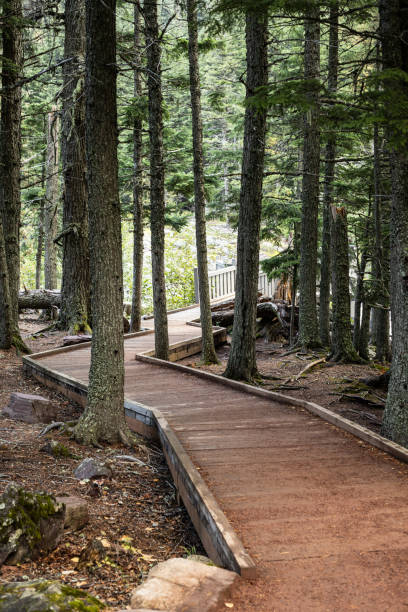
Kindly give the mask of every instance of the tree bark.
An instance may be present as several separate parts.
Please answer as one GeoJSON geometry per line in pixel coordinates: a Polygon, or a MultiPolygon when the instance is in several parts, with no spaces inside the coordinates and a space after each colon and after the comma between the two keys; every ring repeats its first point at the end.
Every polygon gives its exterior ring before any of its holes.
{"type": "Polygon", "coordinates": [[[405,111],[408,101],[408,92],[407,75],[400,75],[399,71],[408,72],[408,47],[405,34],[408,29],[408,15],[405,4],[395,0],[380,0],[380,30],[383,48],[383,66],[385,70],[394,70],[383,81],[385,101],[384,108],[386,115],[386,132],[390,154],[392,190],[392,204],[390,233],[391,239],[391,288],[392,344],[392,365],[387,400],[383,418],[382,433],[394,441],[405,446],[408,444],[408,144],[405,138],[401,139],[400,122],[405,119],[405,111]]]}
{"type": "Polygon", "coordinates": [[[21,150],[21,88],[18,84],[21,79],[23,62],[22,24],[22,11],[21,0],[3,0],[2,25],[2,83],[1,116],[0,175],[0,212],[2,219],[9,292],[9,298],[3,297],[10,300],[10,307],[12,326],[12,343],[19,350],[29,352],[21,338],[18,326],[18,296],[20,280],[20,225],[21,205],[20,182],[21,150]]]}
{"type": "MultiPolygon", "coordinates": [[[[289,341],[290,346],[294,346],[297,332],[295,322],[296,300],[298,285],[298,271],[299,267],[297,263],[292,267],[292,277],[291,284],[292,282],[291,293],[292,293],[291,308],[290,324],[289,341]]],[[[299,254],[299,229],[298,231],[299,224],[295,222],[294,225],[294,230],[293,245],[295,258],[297,259],[299,254]]]]}
{"type": "Polygon", "coordinates": [[[36,265],[35,286],[37,290],[40,289],[41,283],[42,259],[43,254],[44,232],[44,201],[42,200],[40,205],[40,209],[38,214],[37,231],[37,240],[36,261],[36,265]]]}
{"type": "Polygon", "coordinates": [[[63,228],[59,239],[63,245],[63,257],[61,295],[62,299],[59,326],[74,335],[80,332],[90,333],[89,316],[90,318],[88,220],[86,180],[85,133],[84,63],[85,59],[85,0],[65,0],[65,34],[64,57],[73,59],[63,65],[62,114],[62,137],[61,142],[64,183],[63,206],[63,228]]]}
{"type": "Polygon", "coordinates": [[[375,301],[381,307],[373,309],[374,319],[374,343],[376,347],[376,359],[381,362],[388,361],[390,357],[389,326],[389,291],[387,286],[389,283],[388,279],[389,273],[387,260],[385,256],[382,227],[383,220],[382,209],[382,199],[381,194],[382,190],[380,149],[381,145],[378,125],[374,125],[374,198],[373,213],[375,245],[373,260],[375,287],[374,295],[375,301]]]}
{"type": "Polygon", "coordinates": [[[361,322],[359,336],[358,349],[358,353],[362,359],[368,361],[369,359],[369,352],[370,326],[371,310],[371,306],[368,302],[366,295],[363,302],[361,322]]]}
{"type": "Polygon", "coordinates": [[[333,323],[332,346],[332,360],[337,361],[357,363],[361,361],[352,343],[350,315],[349,270],[349,256],[348,251],[349,247],[347,225],[347,215],[345,209],[332,206],[332,211],[333,217],[331,239],[333,242],[333,247],[332,251],[333,259],[332,265],[333,269],[333,323]]]}
{"type": "MultiPolygon", "coordinates": [[[[144,234],[143,221],[143,141],[142,137],[143,121],[139,115],[134,119],[133,130],[133,162],[134,166],[133,201],[133,276],[132,299],[130,330],[135,333],[141,329],[142,301],[143,254],[144,248],[143,238],[144,234]]],[[[142,91],[141,68],[142,57],[140,49],[141,41],[140,9],[136,4],[134,7],[134,60],[135,64],[134,75],[134,95],[137,99],[142,96],[142,91]]]]}
{"type": "Polygon", "coordinates": [[[246,105],[244,131],[244,142],[241,183],[238,231],[237,262],[234,320],[231,349],[226,370],[224,376],[233,379],[251,381],[258,376],[255,350],[256,328],[257,287],[259,267],[259,243],[262,197],[267,112],[265,107],[257,108],[252,102],[252,98],[259,88],[266,88],[268,83],[267,44],[268,23],[267,12],[248,8],[246,15],[246,62],[247,66],[246,87],[246,105]]]}
{"type": "MultiPolygon", "coordinates": [[[[362,323],[361,322],[362,306],[365,300],[364,279],[368,258],[368,253],[366,248],[364,248],[358,268],[357,277],[355,296],[354,322],[353,329],[353,345],[356,351],[359,352],[360,342],[360,335],[362,323]]],[[[361,357],[366,358],[361,355],[361,357]]]]}
{"type": "Polygon", "coordinates": [[[12,315],[7,262],[3,228],[2,217],[0,214],[0,349],[8,350],[12,347],[13,333],[13,322],[12,315]]]}
{"type": "Polygon", "coordinates": [[[47,127],[47,138],[46,189],[44,212],[44,235],[45,239],[44,262],[44,285],[46,289],[57,289],[57,256],[55,240],[57,236],[58,226],[59,175],[58,177],[59,161],[59,117],[55,108],[48,114],[47,127]]]}
{"type": "Polygon", "coordinates": [[[161,55],[157,9],[157,0],[145,0],[144,5],[146,46],[148,77],[150,157],[150,214],[151,236],[153,298],[155,329],[155,357],[162,359],[168,359],[168,349],[169,345],[166,298],[164,251],[164,242],[165,238],[164,227],[165,205],[164,180],[163,143],[163,124],[161,64],[161,55]]]}
{"type": "MultiPolygon", "coordinates": [[[[329,134],[326,146],[325,155],[325,170],[323,204],[323,221],[320,290],[319,323],[320,338],[323,345],[330,346],[330,297],[331,275],[331,248],[330,244],[331,234],[331,207],[333,203],[333,184],[335,168],[336,144],[336,135],[333,128],[329,134]]],[[[337,90],[338,72],[338,18],[339,6],[337,2],[330,8],[330,26],[328,72],[328,89],[332,97],[334,98],[337,90]]]]}
{"type": "Polygon", "coordinates": [[[116,60],[116,29],[115,18],[116,0],[104,0],[104,3],[86,2],[86,71],[85,86],[86,108],[86,146],[88,179],[89,233],[93,335],[87,404],[86,409],[75,429],[75,436],[78,441],[87,444],[105,441],[112,443],[121,440],[128,443],[130,434],[125,421],[124,400],[123,300],[123,293],[120,208],[118,186],[116,81],[117,77],[116,60]]]}
{"type": "Polygon", "coordinates": [[[203,131],[201,111],[201,96],[199,67],[198,44],[197,0],[187,0],[187,18],[189,42],[188,46],[191,102],[192,114],[193,150],[194,187],[195,199],[195,220],[197,261],[199,284],[200,316],[202,335],[202,361],[207,364],[218,363],[214,342],[211,314],[208,268],[206,228],[205,210],[206,206],[205,198],[203,154],[203,131]]]}
{"type": "Polygon", "coordinates": [[[319,106],[320,49],[320,10],[318,6],[310,6],[305,23],[304,75],[308,90],[307,96],[310,107],[305,114],[304,121],[303,172],[301,237],[300,249],[299,308],[299,342],[303,349],[320,346],[316,304],[317,235],[317,229],[319,193],[320,147],[319,106]]]}

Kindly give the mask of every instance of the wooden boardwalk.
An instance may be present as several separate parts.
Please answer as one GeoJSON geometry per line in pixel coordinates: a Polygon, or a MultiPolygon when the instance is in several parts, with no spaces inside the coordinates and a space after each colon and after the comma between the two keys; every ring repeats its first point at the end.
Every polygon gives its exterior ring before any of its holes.
{"type": "MultiPolygon", "coordinates": [[[[258,577],[252,581],[242,581],[231,599],[237,612],[258,611],[362,611],[408,610],[408,466],[304,410],[223,385],[185,372],[135,360],[135,355],[153,350],[154,337],[150,334],[125,340],[126,369],[125,392],[127,398],[161,411],[202,476],[258,567],[258,577]]],[[[89,345],[74,351],[40,356],[41,364],[86,384],[90,357],[89,345]]],[[[196,338],[199,329],[184,324],[194,317],[194,310],[169,316],[170,343],[196,338]]]]}

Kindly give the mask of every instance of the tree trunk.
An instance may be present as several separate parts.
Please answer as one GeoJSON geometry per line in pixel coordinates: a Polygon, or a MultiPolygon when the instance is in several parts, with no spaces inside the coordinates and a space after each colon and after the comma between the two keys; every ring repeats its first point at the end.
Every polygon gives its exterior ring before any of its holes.
{"type": "Polygon", "coordinates": [[[164,247],[165,234],[164,229],[165,204],[164,195],[163,127],[163,122],[161,68],[161,55],[157,9],[157,0],[145,0],[144,7],[148,77],[149,109],[150,165],[150,202],[151,208],[150,215],[151,237],[153,299],[155,327],[155,357],[168,360],[168,331],[165,278],[164,247]]]}
{"type": "Polygon", "coordinates": [[[192,113],[192,125],[193,139],[195,210],[196,243],[199,286],[200,316],[202,335],[202,362],[208,364],[218,362],[215,350],[211,314],[208,267],[205,210],[206,205],[205,199],[203,155],[203,132],[201,110],[201,95],[199,69],[198,44],[197,0],[187,0],[187,16],[189,43],[188,47],[189,57],[190,89],[192,113]]]}
{"type": "Polygon", "coordinates": [[[64,179],[63,212],[63,228],[59,238],[63,245],[63,260],[62,273],[60,327],[68,330],[72,335],[81,332],[90,333],[89,320],[90,295],[88,229],[87,194],[86,190],[85,125],[84,72],[85,48],[85,0],[65,0],[65,38],[64,57],[73,59],[63,65],[63,87],[61,96],[63,100],[62,119],[62,156],[64,179]]]}
{"type": "Polygon", "coordinates": [[[21,88],[18,84],[22,75],[23,56],[22,35],[22,13],[21,0],[4,0],[2,18],[2,87],[1,112],[0,179],[0,213],[2,217],[3,232],[6,256],[13,343],[18,350],[28,351],[21,338],[18,326],[18,296],[20,280],[20,239],[19,235],[21,207],[20,186],[21,144],[21,88]]]}
{"type": "Polygon", "coordinates": [[[373,310],[374,317],[374,343],[376,347],[376,359],[381,362],[386,361],[390,359],[389,326],[389,292],[387,286],[388,282],[387,278],[389,274],[387,262],[384,251],[382,225],[383,222],[381,193],[383,188],[381,182],[381,164],[380,151],[381,145],[378,125],[374,125],[374,200],[373,213],[375,244],[373,260],[375,287],[374,295],[375,301],[380,307],[373,310]]]}
{"type": "MultiPolygon", "coordinates": [[[[359,352],[360,342],[360,334],[362,325],[361,320],[361,316],[362,306],[365,300],[364,293],[364,278],[368,257],[368,253],[366,248],[364,248],[358,268],[355,296],[354,322],[353,329],[353,345],[356,351],[359,352]]],[[[362,358],[366,359],[362,354],[362,358]]]]}
{"type": "Polygon", "coordinates": [[[44,232],[44,202],[42,199],[38,216],[37,231],[37,240],[36,263],[35,286],[37,290],[40,289],[41,283],[42,259],[43,254],[44,232]]]}
{"type": "Polygon", "coordinates": [[[350,315],[349,270],[349,256],[348,251],[349,247],[347,225],[347,217],[345,209],[332,206],[332,211],[333,217],[331,239],[333,243],[333,247],[332,251],[333,259],[332,265],[333,269],[333,323],[332,346],[332,360],[337,361],[357,363],[361,361],[352,343],[350,315]]]}
{"type": "Polygon", "coordinates": [[[255,345],[256,333],[256,316],[259,263],[259,242],[262,196],[267,111],[265,107],[258,108],[251,104],[251,99],[259,88],[266,88],[268,81],[267,50],[267,38],[268,28],[267,11],[248,9],[246,15],[246,61],[247,65],[246,86],[246,105],[244,131],[244,142],[242,168],[237,253],[237,266],[234,319],[231,349],[226,370],[224,376],[233,379],[251,381],[258,375],[256,361],[255,345]]]}
{"type": "Polygon", "coordinates": [[[394,71],[382,81],[384,89],[388,147],[390,152],[392,191],[392,204],[390,234],[391,238],[391,286],[392,344],[392,360],[391,375],[382,427],[382,433],[399,444],[408,446],[408,220],[408,144],[405,138],[401,139],[400,124],[404,119],[408,98],[407,74],[400,75],[400,71],[407,72],[408,62],[408,47],[405,34],[408,29],[408,15],[405,5],[397,0],[380,0],[380,31],[382,36],[384,69],[394,71]]]}
{"type": "Polygon", "coordinates": [[[319,114],[319,96],[318,85],[320,74],[320,10],[318,6],[311,6],[305,21],[304,73],[306,85],[308,89],[307,96],[310,106],[305,114],[304,123],[303,168],[302,211],[300,254],[299,303],[299,344],[305,349],[320,346],[316,304],[317,233],[317,228],[319,197],[320,141],[319,114]]]}
{"type": "Polygon", "coordinates": [[[11,303],[6,253],[2,221],[2,217],[0,214],[0,349],[8,350],[12,347],[13,325],[11,303]]]}
{"type": "MultiPolygon", "coordinates": [[[[292,281],[291,293],[292,293],[290,322],[289,343],[292,347],[295,343],[296,333],[296,319],[295,315],[296,307],[296,298],[298,287],[298,271],[299,267],[298,264],[295,264],[292,269],[292,281]]],[[[294,236],[293,240],[294,248],[294,254],[297,259],[299,252],[299,241],[298,230],[299,224],[294,222],[294,236]]]]}
{"type": "MultiPolygon", "coordinates": [[[[143,252],[144,248],[143,237],[144,233],[143,222],[143,146],[142,134],[143,124],[141,117],[137,116],[134,120],[133,131],[133,147],[134,179],[133,188],[133,231],[134,235],[133,244],[133,279],[132,298],[130,330],[135,333],[141,329],[142,303],[143,252]]],[[[134,75],[134,95],[136,99],[142,96],[142,91],[141,68],[142,57],[140,49],[141,44],[140,35],[140,9],[136,4],[134,7],[134,60],[135,64],[134,75]]]]}
{"type": "Polygon", "coordinates": [[[125,422],[124,399],[123,300],[123,291],[120,208],[118,187],[116,81],[117,76],[116,59],[116,47],[115,0],[104,0],[104,3],[86,2],[86,73],[85,86],[86,108],[86,146],[88,179],[89,233],[93,335],[87,404],[86,409],[75,429],[75,437],[79,442],[96,444],[101,441],[116,442],[120,440],[128,442],[130,433],[125,422]]]}
{"type": "Polygon", "coordinates": [[[369,359],[369,355],[368,348],[369,350],[370,329],[371,307],[367,300],[367,297],[364,297],[364,300],[362,310],[361,324],[360,328],[358,349],[358,353],[362,359],[368,361],[369,359]]]}
{"type": "Polygon", "coordinates": [[[44,284],[46,289],[57,289],[57,257],[55,240],[57,236],[58,224],[59,177],[58,175],[59,163],[59,117],[55,108],[48,114],[47,129],[47,138],[46,191],[44,213],[44,232],[45,240],[44,263],[44,284]]]}
{"type": "MultiPolygon", "coordinates": [[[[328,138],[325,153],[325,174],[324,181],[323,214],[322,248],[321,261],[320,299],[319,314],[319,327],[321,343],[325,346],[330,346],[330,296],[331,274],[331,249],[330,245],[331,231],[331,207],[333,203],[333,184],[335,168],[336,144],[336,135],[334,129],[331,129],[328,138]]],[[[337,91],[338,69],[338,2],[330,8],[330,26],[329,49],[328,72],[328,90],[333,98],[337,91]]]]}

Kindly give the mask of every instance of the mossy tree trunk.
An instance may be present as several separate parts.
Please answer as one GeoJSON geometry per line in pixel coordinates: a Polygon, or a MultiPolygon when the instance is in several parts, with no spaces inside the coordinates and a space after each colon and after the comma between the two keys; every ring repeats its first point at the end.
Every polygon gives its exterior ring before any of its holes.
{"type": "Polygon", "coordinates": [[[361,361],[353,345],[351,331],[350,311],[349,272],[349,248],[346,209],[331,207],[333,217],[331,238],[332,242],[333,294],[333,322],[332,345],[332,354],[331,358],[333,361],[352,362],[359,362],[361,361]]]}
{"type": "Polygon", "coordinates": [[[303,172],[302,201],[301,238],[300,244],[299,309],[299,344],[305,349],[317,347],[321,344],[319,336],[316,301],[317,249],[317,230],[319,199],[320,144],[319,105],[320,53],[320,9],[316,4],[309,8],[305,18],[304,75],[309,107],[304,118],[303,172]]]}
{"type": "MultiPolygon", "coordinates": [[[[325,152],[325,166],[323,208],[323,218],[320,291],[319,320],[319,329],[321,342],[325,346],[330,346],[330,298],[331,276],[331,249],[330,245],[331,233],[331,207],[333,203],[333,185],[335,169],[336,137],[333,128],[328,136],[325,152]]],[[[338,72],[338,18],[339,6],[337,2],[330,8],[330,26],[328,72],[328,90],[334,98],[337,90],[338,72]]]]}
{"type": "Polygon", "coordinates": [[[259,89],[268,85],[267,45],[268,21],[266,10],[249,9],[246,14],[246,62],[247,66],[246,87],[246,105],[244,129],[244,141],[241,182],[237,254],[237,267],[232,344],[226,370],[224,374],[228,378],[250,381],[258,376],[255,347],[256,333],[256,317],[259,263],[259,242],[261,214],[267,110],[264,106],[258,107],[254,105],[252,99],[259,89]]]}
{"type": "Polygon", "coordinates": [[[386,405],[383,418],[382,433],[399,444],[408,446],[408,144],[406,138],[401,138],[400,123],[405,120],[405,112],[408,102],[408,44],[406,38],[408,27],[408,14],[405,3],[394,0],[380,0],[380,29],[383,51],[383,68],[388,71],[383,80],[384,94],[384,108],[386,115],[386,133],[390,155],[392,193],[390,233],[391,247],[391,288],[392,344],[392,365],[386,405]]]}
{"type": "Polygon", "coordinates": [[[91,300],[93,331],[88,397],[86,409],[75,429],[75,438],[80,442],[88,444],[104,441],[113,443],[118,441],[129,442],[131,435],[125,422],[124,405],[123,297],[121,230],[121,218],[118,186],[116,80],[116,27],[115,20],[116,0],[104,0],[104,3],[86,2],[86,72],[85,85],[86,107],[86,143],[88,190],[91,287],[91,300]]]}
{"type": "Polygon", "coordinates": [[[196,242],[200,305],[200,316],[202,335],[202,362],[209,364],[218,362],[215,349],[211,315],[210,295],[209,286],[206,229],[205,210],[206,206],[205,195],[203,153],[203,131],[201,111],[201,96],[199,66],[198,43],[197,0],[187,0],[187,18],[189,42],[188,46],[189,60],[190,88],[192,115],[193,149],[194,188],[195,198],[195,216],[196,242]]]}
{"type": "Polygon", "coordinates": [[[86,187],[85,130],[84,66],[85,58],[85,0],[65,0],[65,36],[64,57],[73,59],[63,65],[63,87],[61,95],[63,101],[62,118],[62,137],[61,142],[64,179],[63,210],[63,228],[59,239],[63,245],[63,256],[60,323],[61,329],[68,329],[71,333],[90,332],[90,288],[89,265],[88,226],[87,193],[86,187]]]}
{"type": "MultiPolygon", "coordinates": [[[[143,140],[142,135],[143,125],[142,116],[138,114],[134,119],[133,128],[133,169],[134,173],[133,180],[133,232],[134,236],[133,243],[133,280],[131,314],[130,330],[135,333],[141,329],[142,303],[143,252],[144,245],[143,242],[144,231],[143,224],[143,140]]],[[[140,8],[136,4],[134,7],[134,61],[135,65],[134,74],[134,95],[136,99],[142,97],[141,61],[142,63],[141,42],[140,8]]]]}
{"type": "Polygon", "coordinates": [[[21,88],[18,84],[22,77],[23,57],[22,30],[23,25],[21,0],[3,0],[2,25],[2,85],[1,110],[0,178],[0,213],[2,217],[3,233],[7,266],[7,272],[9,292],[9,307],[12,324],[12,344],[19,350],[29,352],[21,338],[18,326],[18,299],[20,280],[20,225],[21,205],[20,182],[21,150],[21,88]]]}
{"type": "Polygon", "coordinates": [[[169,346],[166,298],[164,248],[165,236],[164,229],[165,215],[164,169],[163,150],[163,113],[161,51],[157,10],[157,0],[145,0],[144,7],[146,45],[148,79],[148,92],[150,152],[150,215],[151,237],[152,271],[155,341],[155,357],[162,359],[168,359],[168,352],[169,346]]]}

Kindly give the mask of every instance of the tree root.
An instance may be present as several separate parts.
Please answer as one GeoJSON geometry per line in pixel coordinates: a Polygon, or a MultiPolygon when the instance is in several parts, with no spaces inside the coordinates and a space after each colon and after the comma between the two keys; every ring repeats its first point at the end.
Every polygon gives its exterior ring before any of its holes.
{"type": "Polygon", "coordinates": [[[119,442],[129,448],[143,445],[143,441],[141,437],[133,433],[129,428],[124,420],[119,424],[117,430],[113,430],[107,433],[103,425],[98,423],[97,417],[94,418],[91,412],[85,412],[76,425],[72,430],[72,437],[79,444],[87,446],[93,446],[97,448],[103,448],[102,443],[113,444],[119,442]]]}
{"type": "Polygon", "coordinates": [[[20,333],[16,331],[15,331],[12,336],[12,344],[15,348],[18,354],[20,353],[27,354],[31,354],[32,352],[22,339],[20,333]]]}

